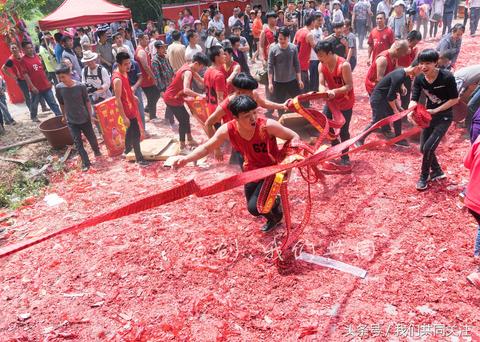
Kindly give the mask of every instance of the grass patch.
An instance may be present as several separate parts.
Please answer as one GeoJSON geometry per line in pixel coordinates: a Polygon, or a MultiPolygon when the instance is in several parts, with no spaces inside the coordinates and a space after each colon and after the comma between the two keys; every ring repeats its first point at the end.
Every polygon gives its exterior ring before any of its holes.
{"type": "Polygon", "coordinates": [[[28,197],[39,195],[44,187],[48,184],[48,180],[44,177],[36,178],[28,178],[20,169],[16,169],[11,173],[9,182],[3,182],[0,185],[0,208],[4,208],[15,209],[21,206],[28,197]]]}

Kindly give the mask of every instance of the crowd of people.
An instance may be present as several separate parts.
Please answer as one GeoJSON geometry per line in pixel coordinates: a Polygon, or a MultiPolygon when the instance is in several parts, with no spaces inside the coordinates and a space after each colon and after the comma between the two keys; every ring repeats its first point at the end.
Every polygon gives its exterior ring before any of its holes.
{"type": "MultiPolygon", "coordinates": [[[[96,156],[101,154],[91,118],[96,118],[93,105],[114,96],[121,118],[126,125],[125,154],[133,150],[139,165],[146,165],[140,147],[140,133],[148,120],[169,126],[178,131],[180,144],[184,154],[174,162],[178,167],[212,153],[221,161],[223,141],[230,140],[232,147],[231,161],[248,170],[275,164],[276,138],[296,141],[299,135],[274,120],[286,113],[288,100],[308,91],[322,91],[343,115],[345,122],[333,146],[350,138],[349,124],[356,107],[352,73],[358,63],[365,63],[368,69],[364,85],[370,99],[372,119],[366,130],[380,120],[422,103],[433,117],[430,126],[422,131],[420,149],[423,155],[417,190],[426,190],[430,182],[445,177],[436,154],[436,149],[452,122],[453,108],[462,97],[468,106],[465,124],[470,133],[471,143],[477,145],[480,131],[480,64],[457,69],[456,65],[466,27],[463,23],[451,24],[458,4],[453,0],[415,0],[411,3],[361,0],[355,2],[336,0],[332,2],[302,1],[279,5],[266,12],[259,6],[245,5],[244,9],[236,8],[228,19],[213,6],[196,19],[188,8],[179,13],[179,20],[165,20],[164,41],[153,22],[148,22],[144,31],[135,23],[132,28],[125,22],[67,29],[54,33],[38,31],[39,46],[35,46],[31,39],[12,35],[10,43],[11,56],[2,68],[4,74],[15,79],[23,94],[32,120],[38,122],[38,105],[43,101],[57,116],[64,115],[83,163],[83,171],[92,165],[81,140],[84,134],[96,156]],[[205,98],[210,115],[205,124],[210,140],[199,147],[191,132],[190,114],[185,105],[185,98],[205,98]],[[436,48],[419,51],[417,44],[423,39],[435,37],[440,26],[443,32],[436,48]],[[368,60],[357,60],[357,49],[363,49],[366,40],[368,60]],[[255,116],[257,105],[266,108],[266,119],[255,116]],[[157,105],[161,98],[167,108],[162,116],[157,105]],[[265,97],[258,91],[259,83],[265,85],[265,97]],[[196,149],[188,155],[188,148],[196,149]]],[[[480,195],[478,191],[479,155],[472,152],[468,167],[476,174],[467,190],[466,202],[480,224],[480,195]]],[[[264,181],[247,184],[245,190],[250,214],[260,215],[255,204],[264,181]]],[[[470,34],[475,35],[479,17],[479,0],[470,0],[464,15],[470,20],[470,34]]],[[[5,100],[5,83],[2,78],[0,98],[1,126],[15,124],[5,100]]],[[[275,227],[283,216],[278,201],[266,216],[265,232],[275,227]]],[[[381,128],[381,132],[388,138],[401,137],[403,122],[399,120],[381,128]]],[[[351,165],[347,148],[338,163],[344,166],[351,165]]],[[[395,144],[402,147],[409,146],[408,141],[398,138],[395,144]]],[[[332,119],[330,107],[326,104],[322,111],[332,119]]],[[[364,135],[356,144],[363,145],[368,136],[364,135]]]]}

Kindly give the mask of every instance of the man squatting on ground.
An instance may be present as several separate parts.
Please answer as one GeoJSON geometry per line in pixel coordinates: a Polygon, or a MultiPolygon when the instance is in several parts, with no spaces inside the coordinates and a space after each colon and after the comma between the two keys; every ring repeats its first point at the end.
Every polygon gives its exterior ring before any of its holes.
{"type": "MultiPolygon", "coordinates": [[[[218,149],[228,139],[234,148],[241,153],[244,159],[244,170],[248,171],[277,164],[276,157],[278,153],[277,138],[287,141],[299,141],[299,136],[295,132],[283,126],[274,120],[258,117],[256,112],[257,104],[250,96],[240,95],[231,100],[229,108],[235,119],[222,125],[211,138],[188,155],[176,157],[173,166],[182,167],[189,162],[195,161],[204,157],[218,149]]],[[[257,201],[264,179],[256,182],[247,183],[244,188],[248,211],[255,216],[263,215],[268,222],[262,227],[262,231],[266,232],[271,230],[281,222],[283,215],[278,197],[270,213],[260,214],[257,209],[257,201]]]]}

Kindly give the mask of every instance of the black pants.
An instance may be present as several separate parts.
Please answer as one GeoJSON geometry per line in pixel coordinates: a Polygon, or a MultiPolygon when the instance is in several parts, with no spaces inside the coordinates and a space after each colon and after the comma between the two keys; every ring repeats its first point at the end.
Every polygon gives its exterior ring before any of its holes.
{"type": "Polygon", "coordinates": [[[144,160],[141,150],[140,145],[140,140],[141,134],[137,118],[132,118],[134,119],[130,119],[130,126],[126,129],[125,144],[125,154],[128,154],[131,150],[133,146],[133,148],[137,162],[144,160]]]}
{"type": "Polygon", "coordinates": [[[244,185],[244,190],[247,202],[247,208],[250,214],[254,216],[263,216],[269,220],[273,220],[279,216],[279,210],[280,202],[278,198],[276,199],[275,203],[272,208],[271,212],[264,214],[260,214],[257,209],[257,202],[264,180],[260,180],[262,181],[248,183],[244,185]]]}
{"type": "MultiPolygon", "coordinates": [[[[367,130],[379,121],[385,118],[394,114],[392,109],[386,100],[382,101],[380,99],[376,100],[371,99],[370,103],[372,110],[372,120],[370,124],[365,128],[365,132],[367,130]]],[[[395,134],[395,136],[399,136],[402,131],[401,120],[398,120],[393,123],[395,134]]],[[[381,128],[382,132],[390,132],[391,130],[390,125],[386,125],[381,128]]],[[[362,139],[364,140],[368,135],[367,135],[362,139]]]]}
{"type": "Polygon", "coordinates": [[[404,83],[405,88],[406,86],[407,92],[405,96],[401,96],[401,105],[403,109],[407,109],[410,103],[411,97],[412,80],[408,77],[407,77],[404,83]]]}
{"type": "Polygon", "coordinates": [[[301,79],[304,84],[304,88],[302,89],[300,89],[300,93],[303,94],[309,92],[310,86],[309,71],[307,70],[303,70],[305,71],[301,71],[301,79]]]}
{"type": "Polygon", "coordinates": [[[436,117],[431,120],[430,126],[422,131],[420,142],[420,150],[423,154],[421,173],[422,177],[428,177],[430,170],[435,171],[440,171],[441,169],[435,154],[435,151],[439,144],[441,140],[448,130],[449,126],[451,125],[452,119],[443,117],[436,117]]]}
{"type": "Polygon", "coordinates": [[[157,103],[160,97],[160,92],[156,86],[152,86],[150,87],[142,88],[142,89],[146,96],[147,100],[147,104],[145,108],[145,111],[149,113],[149,117],[150,119],[154,119],[158,116],[156,116],[157,103]]]}
{"type": "Polygon", "coordinates": [[[167,105],[167,111],[171,111],[179,123],[179,138],[180,142],[185,142],[186,138],[186,135],[191,133],[190,120],[190,116],[188,112],[184,106],[173,106],[167,105]]]}
{"type": "Polygon", "coordinates": [[[319,74],[318,70],[319,62],[318,60],[312,60],[310,61],[309,72],[310,76],[309,85],[309,90],[312,91],[318,92],[319,84],[319,74]]]}
{"type": "MultiPolygon", "coordinates": [[[[286,102],[285,101],[290,98],[293,98],[300,94],[300,90],[297,79],[291,80],[293,81],[282,83],[284,82],[273,82],[273,97],[275,102],[280,103],[286,102]]],[[[280,115],[284,113],[284,110],[278,110],[280,115]]]]}
{"type": "Polygon", "coordinates": [[[84,147],[82,137],[82,133],[84,134],[88,141],[92,149],[96,155],[100,154],[98,143],[95,135],[91,121],[82,124],[78,124],[68,123],[68,127],[71,133],[76,148],[82,160],[82,165],[85,167],[89,167],[91,164],[87,153],[84,147]]]}
{"type": "MultiPolygon", "coordinates": [[[[351,109],[347,110],[343,110],[341,111],[345,119],[345,123],[340,130],[340,141],[337,137],[337,139],[332,141],[332,146],[338,145],[341,142],[343,142],[349,139],[350,139],[349,127],[352,116],[353,111],[354,110],[351,109]]],[[[332,114],[327,105],[325,105],[324,109],[324,113],[327,117],[327,118],[331,119],[333,118],[332,114]]],[[[341,158],[348,160],[350,156],[346,155],[345,155],[341,158]]],[[[344,150],[343,149],[342,153],[348,152],[348,148],[344,150]]],[[[334,133],[334,131],[331,127],[330,132],[330,133],[334,133]]]]}

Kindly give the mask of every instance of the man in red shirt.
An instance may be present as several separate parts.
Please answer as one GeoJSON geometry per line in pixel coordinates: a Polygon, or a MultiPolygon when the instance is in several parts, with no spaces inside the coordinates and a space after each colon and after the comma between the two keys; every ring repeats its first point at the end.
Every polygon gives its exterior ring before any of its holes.
{"type": "MultiPolygon", "coordinates": [[[[398,58],[398,66],[406,68],[410,66],[416,58],[418,54],[418,48],[415,46],[421,41],[422,37],[420,32],[415,30],[411,30],[413,31],[409,32],[406,39],[407,39],[409,50],[406,55],[398,58]]],[[[408,108],[411,96],[411,90],[412,82],[410,78],[407,78],[404,84],[405,85],[406,93],[404,92],[405,95],[401,95],[401,104],[402,108],[408,108]]]]}
{"type": "Polygon", "coordinates": [[[368,59],[367,66],[374,62],[376,58],[381,52],[386,50],[390,48],[395,41],[394,33],[385,23],[386,19],[385,15],[382,11],[376,15],[376,19],[377,27],[371,30],[370,34],[368,38],[368,59]]]}
{"type": "MultiPolygon", "coordinates": [[[[340,131],[340,138],[342,142],[350,139],[349,126],[351,120],[355,98],[353,88],[353,81],[351,67],[349,63],[343,58],[334,53],[334,46],[331,41],[326,40],[318,42],[315,47],[315,51],[320,62],[319,71],[319,92],[327,92],[329,100],[328,101],[336,105],[345,118],[345,122],[340,131]]],[[[350,165],[349,155],[343,155],[341,158],[342,165],[350,165]]],[[[332,119],[332,114],[327,105],[324,107],[324,112],[328,118],[332,119]]],[[[337,139],[331,142],[333,146],[341,142],[337,139]]],[[[343,151],[347,153],[348,149],[343,151]]]]}
{"type": "Polygon", "coordinates": [[[301,77],[304,84],[303,93],[310,89],[309,71],[311,52],[315,45],[314,37],[311,31],[314,27],[315,20],[316,20],[315,16],[311,15],[306,17],[305,22],[305,26],[296,32],[294,39],[294,44],[297,45],[299,62],[300,62],[301,77]]]}
{"type": "Polygon", "coordinates": [[[59,107],[54,97],[52,90],[51,91],[52,85],[46,75],[41,59],[36,55],[32,42],[25,41],[21,44],[25,55],[23,56],[21,61],[23,76],[28,85],[30,91],[32,95],[32,100],[30,113],[32,121],[39,122],[37,115],[40,98],[43,98],[57,117],[62,115],[59,107]]]}
{"type": "MultiPolygon", "coordinates": [[[[228,139],[234,148],[241,153],[244,159],[244,170],[249,171],[268,166],[275,165],[279,162],[278,157],[279,152],[276,140],[278,138],[288,141],[299,140],[298,134],[280,124],[274,120],[257,117],[256,109],[258,104],[249,95],[239,95],[233,99],[228,108],[232,112],[234,119],[222,125],[211,138],[188,155],[177,157],[173,165],[177,167],[182,167],[188,163],[202,158],[219,148],[228,139]]],[[[276,227],[281,222],[283,215],[278,198],[271,211],[265,215],[258,212],[257,202],[264,180],[248,183],[244,187],[248,210],[254,216],[264,216],[268,221],[262,228],[262,232],[267,232],[276,227]]]]}
{"type": "Polygon", "coordinates": [[[374,59],[367,72],[365,83],[365,86],[368,93],[370,95],[378,82],[386,75],[395,69],[397,65],[398,58],[405,56],[409,50],[408,44],[406,40],[399,40],[394,43],[388,50],[383,51],[374,59]]]}
{"type": "Polygon", "coordinates": [[[157,103],[160,97],[160,92],[156,85],[156,80],[152,68],[151,59],[150,55],[146,50],[149,43],[149,39],[148,35],[141,33],[138,37],[138,46],[135,53],[135,59],[139,65],[141,70],[142,76],[142,80],[141,87],[147,98],[147,104],[145,107],[145,111],[149,113],[150,120],[158,118],[156,114],[157,108],[157,103]]]}
{"type": "MultiPolygon", "coordinates": [[[[277,14],[273,11],[266,13],[267,25],[263,29],[260,35],[258,47],[259,57],[263,64],[266,70],[267,64],[270,45],[275,44],[275,37],[277,33],[277,14]]],[[[272,95],[269,90],[269,86],[267,83],[265,86],[265,95],[267,99],[272,100],[272,95]]],[[[268,117],[272,117],[273,111],[269,110],[264,114],[268,117]]]]}
{"type": "Polygon", "coordinates": [[[140,146],[140,139],[141,135],[138,120],[138,100],[134,95],[128,79],[128,72],[131,66],[131,60],[129,54],[123,51],[117,53],[116,58],[117,68],[112,75],[112,82],[115,95],[117,109],[118,109],[124,123],[127,128],[125,138],[125,154],[129,153],[133,147],[137,163],[142,166],[149,164],[143,158],[140,146]]]}
{"type": "Polygon", "coordinates": [[[204,96],[192,90],[192,78],[201,78],[197,73],[210,63],[204,53],[196,53],[193,57],[192,62],[184,65],[176,72],[174,77],[164,94],[164,101],[167,106],[167,110],[171,111],[179,123],[179,138],[181,150],[187,146],[185,142],[186,137],[190,146],[195,146],[196,144],[191,134],[190,121],[190,116],[184,105],[184,97],[188,96],[195,97],[202,97],[204,96]]]}
{"type": "Polygon", "coordinates": [[[23,68],[21,62],[22,58],[22,54],[17,44],[13,43],[10,46],[11,55],[5,63],[2,68],[3,73],[16,81],[23,94],[27,108],[31,113],[31,97],[27,82],[25,80],[23,74],[23,68]]]}
{"type": "Polygon", "coordinates": [[[219,46],[215,46],[210,49],[209,56],[212,66],[209,67],[205,73],[204,78],[206,97],[207,102],[210,113],[213,113],[218,106],[228,94],[227,87],[225,69],[225,54],[223,48],[219,46]]]}

